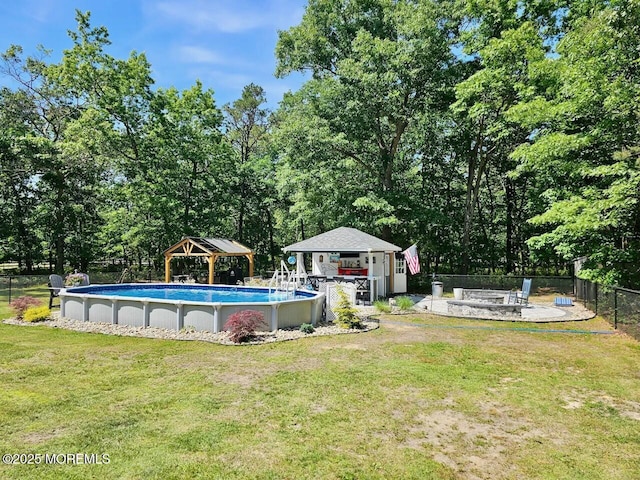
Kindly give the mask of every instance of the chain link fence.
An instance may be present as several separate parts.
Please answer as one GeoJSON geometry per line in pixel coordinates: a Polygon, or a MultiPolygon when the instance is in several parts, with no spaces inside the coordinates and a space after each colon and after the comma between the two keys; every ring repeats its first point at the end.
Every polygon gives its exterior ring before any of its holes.
{"type": "MultiPolygon", "coordinates": [[[[27,295],[39,298],[44,298],[49,296],[48,282],[49,282],[49,275],[0,275],[0,303],[7,304],[19,297],[27,295]]],[[[91,284],[115,284],[122,280],[125,282],[163,282],[164,278],[159,272],[145,271],[140,272],[134,271],[129,272],[123,275],[123,272],[88,272],[91,284]]]]}
{"type": "Polygon", "coordinates": [[[585,306],[607,320],[616,328],[640,340],[640,291],[617,287],[603,286],[591,281],[578,278],[576,278],[576,298],[584,303],[585,306]]]}
{"type": "Polygon", "coordinates": [[[47,285],[48,279],[48,275],[22,275],[18,276],[4,275],[0,277],[0,302],[5,303],[9,303],[16,298],[27,295],[39,298],[43,298],[49,295],[47,285]]]}
{"type": "Polygon", "coordinates": [[[501,275],[465,275],[444,274],[435,276],[421,275],[409,277],[409,291],[416,293],[430,293],[432,281],[443,282],[444,292],[452,292],[454,288],[505,290],[521,289],[524,278],[532,278],[532,293],[542,294],[547,293],[554,293],[572,295],[574,291],[574,278],[570,276],[523,276],[501,275]]]}

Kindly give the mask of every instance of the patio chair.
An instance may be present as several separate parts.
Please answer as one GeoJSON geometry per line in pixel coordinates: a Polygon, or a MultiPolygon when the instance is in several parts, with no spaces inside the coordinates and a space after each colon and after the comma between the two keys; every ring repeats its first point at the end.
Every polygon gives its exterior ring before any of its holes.
{"type": "Polygon", "coordinates": [[[356,288],[356,302],[361,301],[363,305],[370,302],[370,293],[369,278],[355,278],[354,281],[356,288]]]}
{"type": "Polygon", "coordinates": [[[51,309],[53,306],[53,301],[54,297],[58,297],[59,291],[65,287],[63,278],[60,276],[55,274],[49,275],[49,281],[48,286],[50,291],[49,308],[51,309]]]}
{"type": "Polygon", "coordinates": [[[531,288],[532,279],[524,278],[523,283],[521,291],[510,291],[508,301],[509,304],[515,304],[528,305],[528,300],[531,288]]]}
{"type": "Polygon", "coordinates": [[[327,280],[326,276],[313,275],[309,275],[308,280],[312,287],[314,291],[320,291],[320,290],[324,291],[325,285],[327,280]]]}

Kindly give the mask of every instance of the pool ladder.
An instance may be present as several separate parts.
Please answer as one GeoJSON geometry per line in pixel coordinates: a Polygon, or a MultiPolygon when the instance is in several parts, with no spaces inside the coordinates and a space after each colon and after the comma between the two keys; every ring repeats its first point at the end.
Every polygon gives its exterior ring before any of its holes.
{"type": "Polygon", "coordinates": [[[281,259],[280,269],[275,271],[269,283],[269,294],[273,292],[285,292],[291,296],[295,296],[295,294],[300,285],[306,284],[307,280],[307,274],[303,269],[302,272],[289,270],[288,265],[281,259]]]}

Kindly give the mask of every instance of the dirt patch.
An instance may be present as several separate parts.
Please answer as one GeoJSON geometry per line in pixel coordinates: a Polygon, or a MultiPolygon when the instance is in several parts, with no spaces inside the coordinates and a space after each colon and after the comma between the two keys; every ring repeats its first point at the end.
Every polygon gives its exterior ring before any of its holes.
{"type": "Polygon", "coordinates": [[[517,473],[514,468],[507,460],[507,452],[517,445],[530,441],[547,442],[558,441],[557,431],[553,440],[550,434],[535,427],[515,415],[510,414],[502,405],[490,403],[481,407],[479,413],[469,416],[452,408],[446,408],[419,415],[415,420],[415,426],[411,428],[405,445],[410,448],[422,448],[427,444],[434,450],[433,459],[452,468],[461,478],[472,480],[504,478],[517,473]]]}
{"type": "Polygon", "coordinates": [[[40,444],[44,443],[61,436],[65,435],[65,431],[61,429],[55,429],[51,431],[25,432],[22,438],[23,442],[27,444],[40,444]]]}
{"type": "Polygon", "coordinates": [[[633,420],[640,421],[640,402],[617,399],[603,392],[573,391],[561,398],[564,403],[561,407],[568,410],[575,410],[600,405],[605,407],[605,412],[610,415],[616,414],[633,420]]]}

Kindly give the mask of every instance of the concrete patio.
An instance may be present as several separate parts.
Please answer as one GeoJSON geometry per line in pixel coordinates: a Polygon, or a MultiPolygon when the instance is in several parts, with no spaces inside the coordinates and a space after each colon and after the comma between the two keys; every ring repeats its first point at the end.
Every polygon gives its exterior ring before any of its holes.
{"type": "MultiPolygon", "coordinates": [[[[479,314],[467,317],[465,318],[470,318],[507,321],[517,321],[537,323],[561,322],[586,320],[595,317],[594,313],[579,304],[575,304],[569,307],[556,307],[551,303],[543,302],[537,303],[534,296],[528,306],[522,308],[521,314],[521,318],[516,319],[497,316],[493,316],[488,311],[486,315],[479,314]]],[[[452,300],[452,298],[441,297],[436,299],[431,296],[420,297],[414,296],[415,305],[413,310],[422,311],[427,311],[439,315],[457,317],[462,317],[459,315],[453,315],[448,312],[448,307],[447,300],[452,300]]]]}

